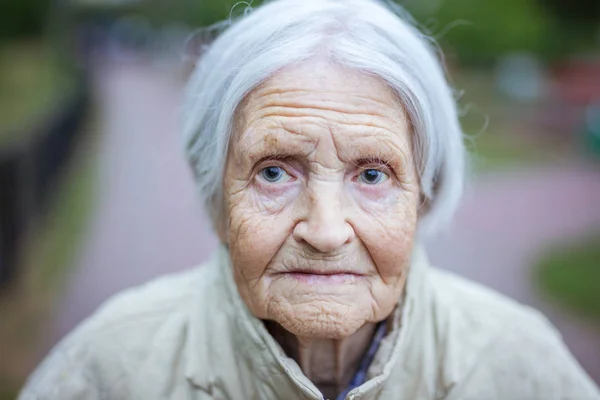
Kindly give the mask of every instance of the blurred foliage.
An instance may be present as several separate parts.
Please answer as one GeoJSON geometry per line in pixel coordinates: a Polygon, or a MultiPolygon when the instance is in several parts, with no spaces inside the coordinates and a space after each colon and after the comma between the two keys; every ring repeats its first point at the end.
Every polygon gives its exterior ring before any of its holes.
{"type": "Polygon", "coordinates": [[[14,382],[5,378],[0,377],[0,400],[13,400],[17,399],[21,388],[22,384],[14,382]]]}
{"type": "Polygon", "coordinates": [[[566,135],[552,135],[531,116],[539,114],[538,104],[532,103],[521,103],[516,108],[513,100],[500,95],[496,91],[492,71],[485,69],[459,69],[452,74],[451,85],[461,88],[458,102],[461,125],[465,134],[465,144],[471,156],[472,167],[477,171],[495,169],[553,162],[567,159],[572,152],[571,138],[566,135]]]}
{"type": "Polygon", "coordinates": [[[425,6],[432,2],[414,0],[401,1],[420,23],[422,28],[438,40],[446,52],[455,55],[462,63],[473,64],[489,64],[504,54],[512,52],[529,52],[545,56],[553,52],[550,39],[551,27],[545,14],[536,0],[454,0],[438,1],[437,7],[425,6]]]}
{"type": "Polygon", "coordinates": [[[99,122],[97,117],[91,116],[82,130],[86,136],[83,140],[83,144],[76,154],[74,161],[69,167],[56,190],[56,194],[51,205],[50,211],[44,222],[44,227],[40,231],[36,242],[31,245],[36,248],[28,254],[32,254],[30,262],[40,268],[37,272],[39,280],[47,287],[61,290],[67,275],[83,239],[95,200],[95,186],[97,170],[96,145],[98,126],[99,122]]]}
{"type": "MultiPolygon", "coordinates": [[[[156,20],[171,18],[188,25],[192,27],[197,27],[206,26],[227,18],[230,14],[233,6],[238,3],[238,9],[243,9],[247,7],[246,4],[231,0],[207,0],[201,1],[185,0],[181,0],[175,3],[166,1],[154,0],[150,10],[150,17],[156,20]]],[[[253,5],[259,5],[263,1],[253,1],[253,5]]]]}
{"type": "MultiPolygon", "coordinates": [[[[575,53],[591,51],[597,43],[600,26],[600,1],[596,0],[394,0],[409,10],[424,29],[440,41],[447,53],[454,55],[463,63],[486,65],[509,52],[530,52],[538,55],[544,59],[551,60],[575,53]]],[[[51,8],[52,4],[63,4],[60,13],[69,14],[77,20],[90,18],[110,20],[125,15],[143,15],[153,27],[174,23],[184,24],[191,28],[206,26],[226,18],[231,14],[241,15],[249,2],[255,7],[261,4],[262,0],[243,2],[232,0],[146,0],[134,2],[79,2],[75,0],[68,2],[53,2],[49,0],[2,0],[0,4],[0,39],[28,36],[39,36],[47,23],[48,15],[60,20],[51,8]],[[64,7],[65,3],[76,7],[64,7]]]]}
{"type": "Polygon", "coordinates": [[[24,139],[23,134],[35,133],[35,124],[40,122],[39,118],[48,116],[62,100],[73,93],[77,78],[71,53],[62,50],[64,46],[64,38],[68,28],[63,24],[56,24],[59,1],[47,0],[1,0],[0,5],[0,147],[16,140],[24,139]]]}
{"type": "Polygon", "coordinates": [[[596,232],[588,236],[560,246],[553,247],[539,262],[536,269],[537,279],[541,291],[561,305],[572,308],[583,315],[592,317],[600,322],[600,290],[598,290],[598,282],[600,282],[600,232],[596,232]]]}
{"type": "Polygon", "coordinates": [[[54,56],[52,49],[37,41],[15,41],[0,48],[0,146],[19,140],[26,139],[20,136],[27,132],[34,133],[35,123],[49,112],[53,111],[53,107],[66,97],[74,92],[74,81],[61,67],[54,56]]]}
{"type": "Polygon", "coordinates": [[[550,13],[551,16],[567,29],[581,31],[593,31],[599,27],[600,15],[600,2],[596,0],[538,0],[550,13]]]}
{"type": "Polygon", "coordinates": [[[17,398],[20,389],[18,385],[0,376],[0,400],[13,400],[17,398]]]}
{"type": "Polygon", "coordinates": [[[28,37],[38,37],[43,33],[49,13],[52,1],[50,0],[2,0],[0,3],[0,42],[10,39],[28,37]]]}
{"type": "MultiPolygon", "coordinates": [[[[144,16],[152,27],[159,27],[173,23],[184,24],[192,28],[207,26],[223,19],[227,18],[233,6],[238,1],[232,0],[147,0],[139,2],[131,2],[119,4],[109,2],[77,5],[66,10],[72,19],[79,21],[93,20],[97,22],[108,22],[121,17],[144,16]]],[[[263,1],[253,3],[257,4],[263,1]]]]}
{"type": "Polygon", "coordinates": [[[570,54],[588,51],[592,49],[598,50],[600,39],[600,1],[596,0],[537,0],[542,4],[548,15],[554,29],[552,36],[549,39],[553,41],[556,54],[570,54]]]}
{"type": "MultiPolygon", "coordinates": [[[[596,31],[600,25],[599,0],[576,0],[567,2],[559,0],[395,0],[411,12],[424,30],[439,40],[446,52],[454,56],[464,64],[488,65],[506,53],[517,52],[528,52],[539,55],[543,59],[552,60],[576,52],[588,51],[593,48],[596,31]]],[[[241,15],[249,3],[232,0],[147,0],[139,3],[128,3],[121,7],[102,5],[81,8],[76,12],[81,16],[144,15],[153,27],[175,22],[184,24],[192,28],[206,26],[226,18],[230,15],[241,15]]],[[[261,5],[262,0],[248,2],[255,6],[261,5]]]]}

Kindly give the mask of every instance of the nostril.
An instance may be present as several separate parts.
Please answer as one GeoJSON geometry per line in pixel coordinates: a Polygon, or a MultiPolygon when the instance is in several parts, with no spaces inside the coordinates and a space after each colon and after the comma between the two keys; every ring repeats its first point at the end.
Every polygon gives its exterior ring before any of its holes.
{"type": "Polygon", "coordinates": [[[312,224],[305,222],[298,223],[293,232],[295,240],[310,247],[310,250],[323,253],[329,253],[337,250],[352,240],[354,236],[354,232],[352,228],[346,221],[337,224],[333,223],[325,224],[327,223],[312,224]]]}

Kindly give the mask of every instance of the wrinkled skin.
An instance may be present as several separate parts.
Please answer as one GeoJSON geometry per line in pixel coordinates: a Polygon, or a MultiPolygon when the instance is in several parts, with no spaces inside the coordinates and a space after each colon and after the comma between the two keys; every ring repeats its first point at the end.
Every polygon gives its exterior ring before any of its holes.
{"type": "Polygon", "coordinates": [[[419,207],[419,186],[413,158],[410,127],[399,100],[385,84],[377,78],[343,68],[327,62],[314,60],[284,69],[250,93],[238,110],[234,135],[231,141],[224,178],[225,224],[227,233],[221,233],[222,240],[229,244],[235,279],[240,295],[255,316],[264,320],[273,320],[298,337],[340,339],[353,334],[366,324],[383,320],[391,314],[403,290],[411,255],[419,207]]]}

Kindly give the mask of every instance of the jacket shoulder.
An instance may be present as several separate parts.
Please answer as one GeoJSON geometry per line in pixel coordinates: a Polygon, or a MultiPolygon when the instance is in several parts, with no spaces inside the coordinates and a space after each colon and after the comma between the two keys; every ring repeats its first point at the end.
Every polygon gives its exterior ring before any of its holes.
{"type": "Polygon", "coordinates": [[[514,323],[519,324],[528,324],[547,323],[546,318],[538,311],[522,304],[490,288],[452,273],[435,268],[431,268],[429,272],[429,281],[432,287],[433,304],[438,309],[442,311],[442,315],[450,315],[461,320],[466,323],[470,323],[483,329],[490,328],[489,333],[497,332],[497,328],[514,323]]]}
{"type": "Polygon", "coordinates": [[[597,389],[567,349],[559,333],[541,312],[521,304],[491,289],[444,271],[433,269],[430,274],[432,289],[431,307],[435,310],[435,328],[444,333],[438,347],[443,359],[441,373],[446,387],[453,387],[447,399],[512,398],[518,399],[533,398],[573,398],[600,399],[597,389]]]}
{"type": "Polygon", "coordinates": [[[155,278],[141,285],[124,290],[114,295],[104,302],[98,309],[84,324],[87,330],[102,329],[113,329],[121,323],[127,324],[145,319],[155,319],[160,320],[187,306],[192,297],[200,290],[203,285],[210,285],[209,281],[214,275],[210,264],[203,265],[179,272],[155,278]]]}
{"type": "MultiPolygon", "coordinates": [[[[97,311],[84,321],[55,347],[29,379],[20,398],[58,398],[53,393],[65,399],[86,398],[128,398],[130,384],[147,366],[147,360],[158,358],[165,361],[180,353],[185,341],[191,305],[196,301],[203,301],[198,296],[217,278],[211,262],[185,271],[159,277],[139,286],[125,290],[108,299],[97,311]]],[[[170,367],[176,367],[171,359],[170,367]]]]}

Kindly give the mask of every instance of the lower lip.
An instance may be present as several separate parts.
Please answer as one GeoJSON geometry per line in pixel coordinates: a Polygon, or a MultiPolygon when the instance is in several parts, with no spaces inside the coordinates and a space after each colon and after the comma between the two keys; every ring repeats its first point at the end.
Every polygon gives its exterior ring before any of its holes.
{"type": "Polygon", "coordinates": [[[286,273],[285,276],[298,281],[309,284],[342,284],[352,282],[357,280],[361,275],[347,273],[333,274],[321,274],[299,273],[286,273]]]}

